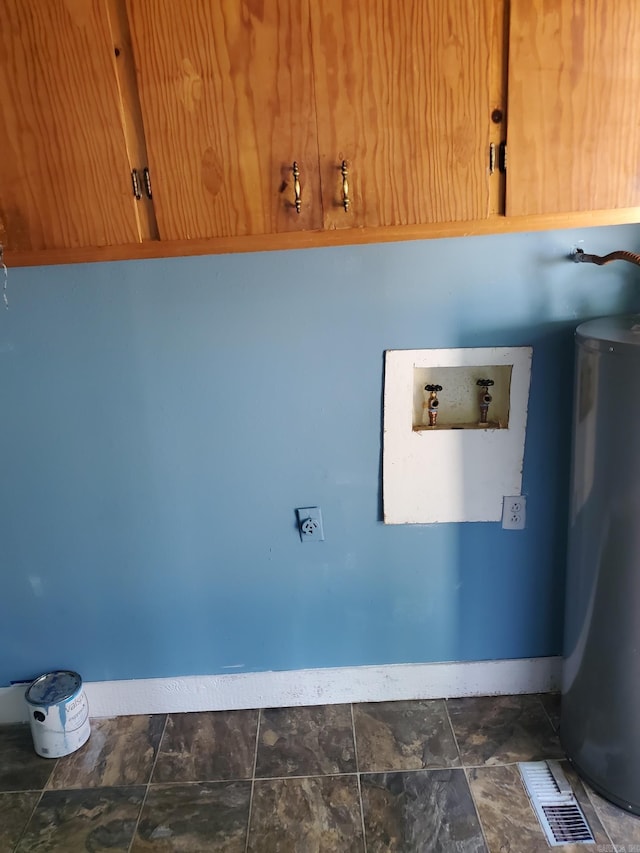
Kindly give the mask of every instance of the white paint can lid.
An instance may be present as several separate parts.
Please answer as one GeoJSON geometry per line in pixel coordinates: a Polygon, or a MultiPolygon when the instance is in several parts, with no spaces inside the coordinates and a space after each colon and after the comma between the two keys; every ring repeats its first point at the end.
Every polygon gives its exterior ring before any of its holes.
{"type": "Polygon", "coordinates": [[[78,673],[64,670],[45,674],[37,678],[30,684],[25,693],[26,700],[29,704],[47,706],[62,702],[71,698],[81,689],[82,679],[78,673]]]}

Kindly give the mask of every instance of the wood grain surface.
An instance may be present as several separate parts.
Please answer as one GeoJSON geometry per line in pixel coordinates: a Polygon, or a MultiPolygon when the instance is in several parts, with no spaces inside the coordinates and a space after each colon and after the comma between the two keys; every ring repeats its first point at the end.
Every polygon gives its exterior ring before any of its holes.
{"type": "Polygon", "coordinates": [[[102,0],[47,0],[41,3],[24,0],[0,0],[0,123],[2,130],[0,165],[0,239],[8,249],[25,250],[130,244],[140,239],[134,204],[114,66],[114,56],[106,10],[102,0]]]}
{"type": "Polygon", "coordinates": [[[640,205],[640,112],[637,107],[640,88],[640,3],[631,0],[512,0],[510,21],[508,119],[507,214],[520,215],[625,208],[640,205]]]}
{"type": "MultiPolygon", "coordinates": [[[[128,158],[132,169],[137,169],[141,186],[141,196],[135,206],[141,238],[146,240],[159,238],[153,199],[148,197],[144,186],[143,171],[148,165],[148,158],[145,135],[137,83],[131,37],[126,9],[126,0],[104,0],[108,13],[115,59],[115,64],[128,158]]],[[[151,185],[153,188],[153,176],[151,176],[151,185]]]]}
{"type": "Polygon", "coordinates": [[[434,0],[418,3],[411,0],[314,0],[311,5],[319,142],[326,227],[395,225],[477,219],[489,214],[488,154],[493,80],[492,61],[500,68],[501,56],[492,57],[494,16],[492,0],[434,0]],[[349,162],[353,200],[350,214],[341,208],[340,162],[349,162]]]}
{"type": "Polygon", "coordinates": [[[179,15],[174,0],[127,1],[149,157],[154,183],[154,200],[161,239],[182,239],[268,233],[319,227],[322,216],[307,0],[280,0],[270,3],[263,0],[181,0],[179,15]],[[294,205],[292,163],[299,162],[303,209],[297,214],[294,205]]]}
{"type": "MultiPolygon", "coordinates": [[[[11,293],[11,271],[13,267],[156,258],[283,250],[456,237],[543,231],[571,228],[587,228],[640,222],[640,207],[601,211],[591,211],[568,214],[551,214],[510,217],[496,215],[472,221],[322,230],[316,231],[299,231],[276,234],[251,235],[183,240],[149,240],[142,243],[102,247],[89,247],[73,249],[54,249],[43,251],[9,251],[4,255],[9,271],[9,297],[11,293]]],[[[568,251],[565,260],[571,263],[568,251]]]]}

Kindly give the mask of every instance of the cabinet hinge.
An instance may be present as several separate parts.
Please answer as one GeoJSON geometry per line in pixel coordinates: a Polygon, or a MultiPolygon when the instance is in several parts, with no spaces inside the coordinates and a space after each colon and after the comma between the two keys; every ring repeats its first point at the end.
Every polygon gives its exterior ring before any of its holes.
{"type": "Polygon", "coordinates": [[[501,142],[499,148],[499,171],[502,173],[506,173],[507,167],[507,146],[506,142],[501,142]]]}
{"type": "Polygon", "coordinates": [[[150,174],[148,167],[145,167],[143,171],[143,178],[145,190],[146,195],[148,199],[152,200],[152,194],[150,174]]]}
{"type": "Polygon", "coordinates": [[[132,169],[131,173],[131,177],[133,193],[135,199],[140,200],[141,198],[140,183],[137,169],[132,169]]]}

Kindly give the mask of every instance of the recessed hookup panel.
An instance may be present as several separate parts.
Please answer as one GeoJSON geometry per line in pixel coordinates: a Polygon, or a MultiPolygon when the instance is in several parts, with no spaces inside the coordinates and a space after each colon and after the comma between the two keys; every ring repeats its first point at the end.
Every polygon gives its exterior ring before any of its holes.
{"type": "Polygon", "coordinates": [[[483,347],[423,350],[389,350],[385,355],[383,462],[383,503],[385,524],[427,524],[453,522],[501,522],[503,517],[503,497],[520,495],[528,407],[532,352],[532,347],[483,347]]]}
{"type": "Polygon", "coordinates": [[[413,429],[417,431],[448,429],[507,429],[509,425],[510,391],[513,366],[508,363],[456,366],[413,367],[413,429]]]}

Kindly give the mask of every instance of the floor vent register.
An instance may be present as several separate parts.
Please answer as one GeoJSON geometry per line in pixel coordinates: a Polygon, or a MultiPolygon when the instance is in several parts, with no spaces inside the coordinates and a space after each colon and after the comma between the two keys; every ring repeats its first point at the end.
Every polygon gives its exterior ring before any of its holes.
{"type": "Polygon", "coordinates": [[[595,840],[580,806],[577,801],[570,785],[557,761],[521,762],[519,768],[523,782],[537,817],[551,847],[569,843],[593,844],[595,840]]]}

